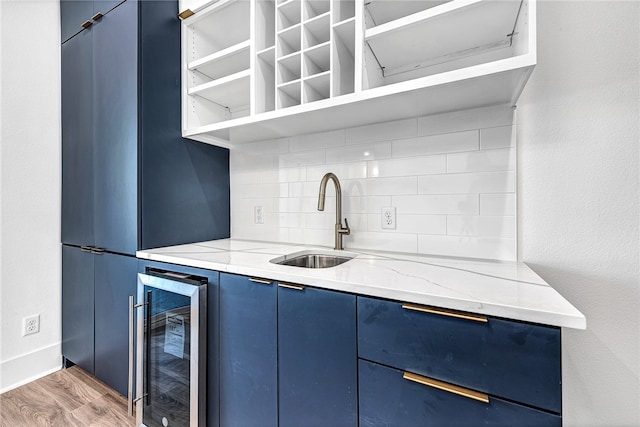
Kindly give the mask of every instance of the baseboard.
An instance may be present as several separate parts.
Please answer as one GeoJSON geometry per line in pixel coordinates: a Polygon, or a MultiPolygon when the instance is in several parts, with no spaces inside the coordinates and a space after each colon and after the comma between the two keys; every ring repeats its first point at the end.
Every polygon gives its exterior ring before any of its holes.
{"type": "Polygon", "coordinates": [[[61,369],[62,365],[61,343],[60,342],[8,360],[0,362],[0,394],[10,390],[57,371],[61,369]]]}

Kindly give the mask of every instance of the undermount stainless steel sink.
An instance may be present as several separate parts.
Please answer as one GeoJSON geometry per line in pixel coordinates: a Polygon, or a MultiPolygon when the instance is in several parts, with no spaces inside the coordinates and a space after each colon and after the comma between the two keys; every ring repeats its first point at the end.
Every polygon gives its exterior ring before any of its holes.
{"type": "Polygon", "coordinates": [[[271,263],[282,265],[306,268],[330,268],[344,263],[354,258],[356,254],[345,253],[341,252],[337,253],[333,252],[311,251],[304,251],[286,255],[270,260],[271,263]]]}

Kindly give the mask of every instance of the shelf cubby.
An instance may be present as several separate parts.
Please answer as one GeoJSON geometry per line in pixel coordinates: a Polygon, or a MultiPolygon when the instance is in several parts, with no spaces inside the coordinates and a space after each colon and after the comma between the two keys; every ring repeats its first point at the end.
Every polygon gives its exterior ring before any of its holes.
{"type": "Polygon", "coordinates": [[[249,70],[245,70],[208,83],[197,86],[188,91],[188,95],[193,96],[199,96],[230,110],[238,110],[243,109],[249,105],[249,78],[250,74],[249,70]]]}
{"type": "Polygon", "coordinates": [[[301,34],[302,28],[301,23],[282,31],[277,34],[277,56],[280,57],[286,56],[300,51],[302,46],[302,39],[301,34]]]}
{"type": "Polygon", "coordinates": [[[332,0],[333,20],[334,23],[338,23],[355,17],[355,0],[332,0]]]}
{"type": "Polygon", "coordinates": [[[255,113],[257,114],[274,110],[275,108],[276,77],[275,72],[275,46],[262,51],[257,54],[255,82],[255,91],[254,95],[255,103],[255,113]]]}
{"type": "Polygon", "coordinates": [[[195,61],[216,53],[250,39],[250,29],[249,22],[250,6],[249,2],[241,0],[224,0],[214,4],[191,18],[188,25],[187,44],[185,52],[188,62],[195,61]]]}
{"type": "Polygon", "coordinates": [[[305,0],[304,15],[304,20],[307,21],[316,18],[316,17],[330,12],[331,2],[330,0],[305,0]]]}
{"type": "Polygon", "coordinates": [[[330,43],[328,42],[315,46],[312,48],[304,51],[303,60],[303,76],[306,77],[325,72],[330,71],[330,43]]]}
{"type": "Polygon", "coordinates": [[[301,79],[301,53],[298,52],[285,57],[281,58],[277,60],[278,76],[278,84],[283,84],[291,81],[301,79]]]}
{"type": "Polygon", "coordinates": [[[319,15],[313,19],[304,23],[303,36],[304,41],[303,44],[304,48],[309,48],[319,44],[329,42],[331,29],[330,20],[330,13],[326,12],[325,14],[319,15]]]}
{"type": "Polygon", "coordinates": [[[331,94],[330,87],[330,72],[327,71],[322,73],[314,75],[313,77],[308,78],[303,81],[303,102],[308,103],[330,98],[331,94]]]}
{"type": "Polygon", "coordinates": [[[334,35],[333,52],[331,68],[333,75],[333,96],[338,96],[353,93],[355,89],[355,17],[341,22],[333,27],[334,35]]]}
{"type": "Polygon", "coordinates": [[[255,27],[255,42],[257,51],[261,51],[269,48],[275,46],[275,39],[276,29],[275,18],[276,14],[275,9],[275,4],[274,0],[256,0],[255,27]]]}
{"type": "Polygon", "coordinates": [[[301,101],[301,80],[297,80],[278,86],[277,95],[277,105],[278,109],[293,107],[293,106],[300,105],[301,101]]]}
{"type": "Polygon", "coordinates": [[[278,30],[284,30],[290,27],[301,23],[302,12],[301,7],[301,0],[289,0],[285,2],[278,4],[277,8],[278,24],[278,30]]]}
{"type": "Polygon", "coordinates": [[[250,65],[250,42],[247,40],[235,45],[189,63],[187,68],[193,75],[191,80],[192,84],[191,87],[205,83],[249,69],[250,65]]]}

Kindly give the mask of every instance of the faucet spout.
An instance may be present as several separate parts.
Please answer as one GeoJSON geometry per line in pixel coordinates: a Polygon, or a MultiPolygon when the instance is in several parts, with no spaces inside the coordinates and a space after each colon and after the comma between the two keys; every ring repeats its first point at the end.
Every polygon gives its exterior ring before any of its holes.
{"type": "Polygon", "coordinates": [[[334,250],[343,250],[342,236],[351,234],[347,219],[345,217],[345,227],[342,226],[342,196],[340,183],[336,175],[330,172],[323,176],[320,185],[318,203],[318,210],[323,212],[325,205],[325,200],[326,188],[329,180],[332,180],[334,184],[336,193],[336,213],[335,236],[335,241],[334,250]]]}

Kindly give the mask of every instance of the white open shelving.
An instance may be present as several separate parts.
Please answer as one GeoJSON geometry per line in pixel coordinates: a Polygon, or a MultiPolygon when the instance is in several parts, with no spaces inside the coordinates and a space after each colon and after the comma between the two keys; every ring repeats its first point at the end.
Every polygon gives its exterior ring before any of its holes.
{"type": "Polygon", "coordinates": [[[516,102],[536,62],[535,0],[244,0],[219,0],[183,21],[183,136],[203,142],[229,147],[246,142],[367,124],[475,107],[516,102]]]}

